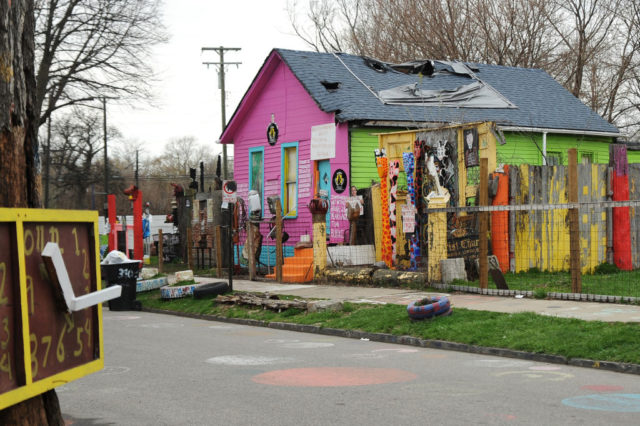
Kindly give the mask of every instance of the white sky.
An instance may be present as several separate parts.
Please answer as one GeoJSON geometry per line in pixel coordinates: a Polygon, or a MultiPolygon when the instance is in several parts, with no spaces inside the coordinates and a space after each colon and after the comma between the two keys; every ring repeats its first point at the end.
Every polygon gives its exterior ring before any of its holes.
{"type": "MultiPolygon", "coordinates": [[[[160,80],[154,89],[157,107],[138,106],[137,108],[121,105],[108,104],[108,123],[120,130],[125,140],[136,140],[144,143],[144,154],[154,156],[161,153],[164,146],[171,139],[193,135],[199,143],[211,144],[215,154],[222,151],[221,145],[215,144],[221,133],[221,95],[218,86],[218,73],[214,66],[207,67],[201,62],[219,62],[218,54],[214,51],[201,53],[201,47],[238,47],[243,50],[225,52],[225,62],[243,62],[238,66],[232,65],[225,67],[226,105],[227,123],[272,48],[311,49],[293,33],[286,10],[287,0],[165,0],[164,21],[170,35],[170,42],[156,49],[155,68],[160,80]]],[[[233,155],[233,148],[229,148],[229,155],[233,155]]]]}

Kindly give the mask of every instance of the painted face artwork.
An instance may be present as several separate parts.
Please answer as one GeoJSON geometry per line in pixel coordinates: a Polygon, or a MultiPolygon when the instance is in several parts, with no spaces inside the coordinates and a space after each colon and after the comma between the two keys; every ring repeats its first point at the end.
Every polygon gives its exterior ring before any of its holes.
{"type": "Polygon", "coordinates": [[[467,149],[471,150],[472,148],[473,150],[473,133],[467,133],[466,136],[467,149]]]}

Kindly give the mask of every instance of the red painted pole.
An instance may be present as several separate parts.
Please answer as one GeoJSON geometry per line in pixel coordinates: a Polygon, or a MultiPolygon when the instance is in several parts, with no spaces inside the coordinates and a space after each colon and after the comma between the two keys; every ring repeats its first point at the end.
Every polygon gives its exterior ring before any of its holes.
{"type": "MultiPolygon", "coordinates": [[[[491,213],[491,234],[492,252],[497,258],[502,272],[505,273],[509,270],[509,212],[505,211],[497,211],[491,213]]],[[[504,172],[493,174],[498,176],[498,189],[492,203],[494,205],[509,205],[509,186],[508,165],[503,165],[504,172]]]]}
{"type": "Polygon", "coordinates": [[[142,207],[142,192],[137,190],[137,195],[133,203],[134,229],[134,259],[141,261],[140,265],[142,268],[143,252],[143,242],[142,207]]]}
{"type": "MultiPolygon", "coordinates": [[[[622,270],[632,270],[630,217],[629,207],[617,207],[613,209],[613,252],[614,262],[617,267],[622,270]]],[[[628,169],[627,150],[625,145],[617,144],[612,144],[610,147],[610,164],[613,170],[613,176],[611,177],[613,194],[612,197],[613,201],[625,201],[629,200],[629,184],[628,169]]]]}
{"type": "Polygon", "coordinates": [[[108,245],[109,251],[117,250],[117,246],[116,211],[116,199],[115,194],[108,194],[108,220],[109,224],[108,245]]]}

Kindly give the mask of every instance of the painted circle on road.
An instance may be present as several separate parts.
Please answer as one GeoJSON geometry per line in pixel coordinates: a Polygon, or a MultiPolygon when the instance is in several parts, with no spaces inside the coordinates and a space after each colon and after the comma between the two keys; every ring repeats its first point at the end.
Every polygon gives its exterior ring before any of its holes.
{"type": "Polygon", "coordinates": [[[315,349],[320,348],[333,347],[334,345],[333,343],[315,342],[294,342],[292,343],[287,343],[282,345],[283,348],[292,349],[315,349]]]}
{"type": "Polygon", "coordinates": [[[315,368],[301,368],[272,371],[254,376],[252,380],[257,383],[278,386],[305,387],[335,387],[358,386],[405,382],[413,380],[417,378],[417,374],[402,370],[390,368],[361,368],[339,367],[319,367],[315,368]]]}
{"type": "Polygon", "coordinates": [[[569,398],[562,400],[563,404],[572,407],[593,410],[621,412],[640,412],[640,394],[608,394],[606,395],[598,394],[569,398]]]}

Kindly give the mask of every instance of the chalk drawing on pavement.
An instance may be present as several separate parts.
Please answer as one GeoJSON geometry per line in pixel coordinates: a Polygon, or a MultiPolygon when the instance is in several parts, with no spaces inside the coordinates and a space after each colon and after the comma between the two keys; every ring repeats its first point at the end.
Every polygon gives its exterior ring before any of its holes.
{"type": "Polygon", "coordinates": [[[209,358],[205,362],[216,365],[239,366],[252,366],[269,365],[292,362],[295,359],[284,357],[272,357],[248,355],[226,355],[209,358]]]}
{"type": "Polygon", "coordinates": [[[571,407],[592,410],[622,412],[640,412],[640,394],[595,394],[591,395],[586,395],[569,398],[562,400],[563,404],[571,407]]]}

